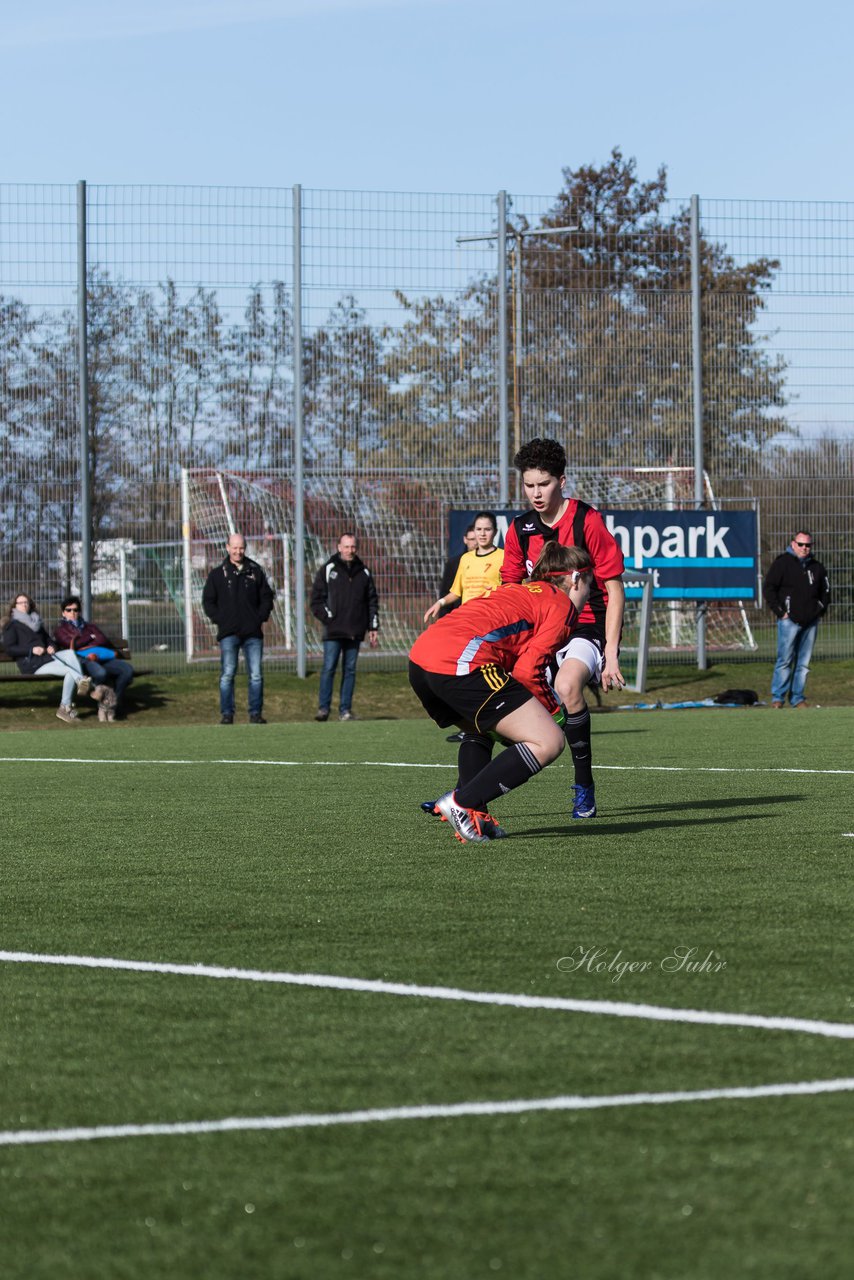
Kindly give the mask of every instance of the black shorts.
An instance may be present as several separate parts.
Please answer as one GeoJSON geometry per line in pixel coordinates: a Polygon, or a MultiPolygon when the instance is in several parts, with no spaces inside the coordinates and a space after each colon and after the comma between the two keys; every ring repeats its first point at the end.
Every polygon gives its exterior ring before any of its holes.
{"type": "Polygon", "coordinates": [[[509,674],[495,665],[487,665],[461,676],[432,673],[409,661],[409,682],[430,717],[442,728],[454,725],[474,725],[479,732],[489,732],[505,717],[531,700],[532,694],[509,674]]]}

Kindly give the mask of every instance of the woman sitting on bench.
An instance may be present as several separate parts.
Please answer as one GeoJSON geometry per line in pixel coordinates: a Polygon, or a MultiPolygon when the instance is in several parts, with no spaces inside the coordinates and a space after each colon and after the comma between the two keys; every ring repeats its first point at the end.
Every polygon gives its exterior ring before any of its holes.
{"type": "Polygon", "coordinates": [[[13,601],[3,627],[2,642],[6,653],[15,660],[19,670],[24,674],[41,677],[62,676],[63,682],[60,706],[56,713],[57,717],[66,723],[75,723],[78,718],[72,703],[75,691],[82,696],[90,693],[97,702],[106,697],[113,697],[112,690],[104,684],[92,688],[92,681],[84,675],[77,655],[71,650],[57,650],[43,624],[34,602],[27,594],[19,593],[13,601]]]}

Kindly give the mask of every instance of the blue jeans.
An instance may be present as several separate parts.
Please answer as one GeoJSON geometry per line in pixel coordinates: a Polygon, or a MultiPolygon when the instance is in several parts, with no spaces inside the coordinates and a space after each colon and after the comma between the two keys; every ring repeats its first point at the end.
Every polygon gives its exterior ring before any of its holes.
{"type": "Polygon", "coordinates": [[[261,715],[263,703],[263,677],[262,673],[263,639],[259,637],[250,637],[242,640],[237,635],[225,636],[219,641],[221,652],[220,698],[220,711],[222,715],[233,715],[235,706],[234,691],[234,681],[238,663],[239,649],[243,648],[244,660],[248,675],[248,710],[250,716],[261,715]]]}
{"type": "Polygon", "coordinates": [[[134,674],[132,664],[118,657],[104,661],[93,659],[83,659],[83,665],[87,674],[92,677],[96,685],[109,683],[108,677],[113,677],[116,696],[116,710],[121,708],[124,693],[127,687],[132,681],[134,674]]]}
{"type": "Polygon", "coordinates": [[[772,701],[785,702],[787,692],[793,707],[804,701],[804,691],[817,629],[817,622],[805,627],[800,626],[789,619],[779,619],[777,625],[777,659],[772,678],[772,701]]]}
{"type": "Polygon", "coordinates": [[[331,639],[323,641],[324,658],[320,676],[319,697],[319,709],[328,712],[332,703],[334,678],[340,655],[343,654],[342,673],[340,696],[340,712],[347,712],[351,710],[355,681],[356,667],[361,641],[331,639]]]}
{"type": "Polygon", "coordinates": [[[76,654],[71,650],[61,650],[48,662],[39,667],[34,674],[40,676],[63,675],[63,686],[61,698],[61,705],[70,706],[73,702],[77,684],[83,673],[80,662],[76,654]]]}

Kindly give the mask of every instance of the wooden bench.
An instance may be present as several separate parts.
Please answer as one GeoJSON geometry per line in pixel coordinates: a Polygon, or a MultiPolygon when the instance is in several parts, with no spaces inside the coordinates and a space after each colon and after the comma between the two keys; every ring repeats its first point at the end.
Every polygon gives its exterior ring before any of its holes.
{"type": "MultiPolygon", "coordinates": [[[[23,681],[53,679],[64,679],[64,673],[55,673],[45,676],[36,673],[32,674],[20,672],[14,658],[7,654],[0,644],[0,681],[23,681]]],[[[126,660],[130,660],[130,653],[125,642],[122,638],[117,656],[126,660]]],[[[148,670],[134,668],[134,678],[150,674],[148,670]]]]}

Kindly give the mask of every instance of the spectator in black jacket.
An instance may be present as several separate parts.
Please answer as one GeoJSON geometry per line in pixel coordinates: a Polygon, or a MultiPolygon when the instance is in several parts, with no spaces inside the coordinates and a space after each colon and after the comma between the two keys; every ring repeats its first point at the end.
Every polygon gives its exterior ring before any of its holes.
{"type": "Polygon", "coordinates": [[[764,587],[766,601],[777,617],[777,658],[772,679],[772,707],[783,708],[787,694],[792,707],[807,707],[804,692],[819,619],[824,616],[830,602],[830,589],[826,568],[812,556],[813,536],[806,531],[800,531],[792,538],[789,548],[772,563],[765,580],[764,587]]]}
{"type": "Polygon", "coordinates": [[[319,705],[315,720],[328,721],[332,700],[334,678],[339,659],[343,655],[339,710],[339,721],[353,720],[352,705],[357,660],[361,643],[367,632],[371,648],[376,647],[378,639],[378,597],[372,574],[356,553],[356,539],[353,533],[343,533],[339,539],[337,552],[321,567],[314,580],[311,598],[312,613],[324,626],[323,635],[324,657],[320,678],[319,705]]]}
{"type": "Polygon", "coordinates": [[[263,625],[271,614],[275,595],[261,566],[244,555],[246,544],[242,534],[234,533],[228,537],[226,558],[208,576],[203,590],[202,603],[207,617],[216,625],[221,654],[220,698],[221,724],[232,724],[234,719],[234,681],[241,647],[248,675],[248,707],[250,724],[264,724],[262,659],[263,655],[263,625]]]}

